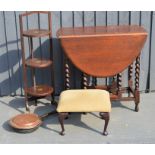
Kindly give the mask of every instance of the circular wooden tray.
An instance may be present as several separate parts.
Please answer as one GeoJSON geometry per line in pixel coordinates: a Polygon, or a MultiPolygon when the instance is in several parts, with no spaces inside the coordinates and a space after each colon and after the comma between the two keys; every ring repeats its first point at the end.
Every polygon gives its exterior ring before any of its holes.
{"type": "Polygon", "coordinates": [[[34,58],[26,60],[26,65],[31,67],[38,68],[44,68],[49,66],[53,63],[52,62],[51,60],[40,59],[36,58],[34,58]]]}
{"type": "Polygon", "coordinates": [[[28,30],[23,32],[23,35],[27,37],[39,37],[48,36],[50,33],[50,31],[45,29],[30,29],[28,30]]]}
{"type": "Polygon", "coordinates": [[[47,96],[53,93],[53,88],[49,86],[45,85],[37,85],[33,87],[26,88],[26,92],[30,95],[39,97],[37,96],[44,96],[42,97],[47,96]]]}

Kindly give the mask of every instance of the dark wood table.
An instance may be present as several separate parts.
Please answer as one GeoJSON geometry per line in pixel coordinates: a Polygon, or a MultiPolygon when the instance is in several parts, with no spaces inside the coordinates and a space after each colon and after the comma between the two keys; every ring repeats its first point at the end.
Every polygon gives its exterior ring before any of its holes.
{"type": "Polygon", "coordinates": [[[70,89],[70,76],[69,65],[67,60],[71,61],[79,70],[83,72],[83,88],[92,88],[106,89],[110,92],[112,100],[135,100],[135,111],[139,110],[138,103],[139,105],[139,82],[140,60],[140,53],[145,42],[147,37],[147,33],[143,27],[135,25],[123,25],[119,26],[105,26],[87,27],[65,28],[58,29],[57,36],[60,40],[60,42],[66,57],[65,70],[66,76],[65,74],[66,89],[70,89]],[[95,79],[91,87],[87,86],[87,79],[88,75],[94,78],[99,77],[113,77],[113,82],[109,85],[98,86],[95,79]],[[121,72],[125,70],[127,67],[129,72],[128,79],[128,87],[123,88],[121,84],[122,80],[121,72]],[[135,61],[135,71],[134,88],[133,85],[133,63],[135,61]],[[128,97],[123,97],[121,93],[128,92],[128,97]]]}

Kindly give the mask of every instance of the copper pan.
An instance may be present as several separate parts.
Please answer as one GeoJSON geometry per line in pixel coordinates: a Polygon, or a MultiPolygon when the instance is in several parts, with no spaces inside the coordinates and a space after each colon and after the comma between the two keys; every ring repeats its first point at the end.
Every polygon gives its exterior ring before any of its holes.
{"type": "Polygon", "coordinates": [[[52,112],[45,114],[41,116],[36,115],[38,114],[30,113],[20,114],[15,116],[9,120],[9,125],[15,130],[13,131],[24,133],[29,133],[34,131],[41,125],[44,118],[52,114],[56,113],[56,111],[52,111],[52,112]]]}

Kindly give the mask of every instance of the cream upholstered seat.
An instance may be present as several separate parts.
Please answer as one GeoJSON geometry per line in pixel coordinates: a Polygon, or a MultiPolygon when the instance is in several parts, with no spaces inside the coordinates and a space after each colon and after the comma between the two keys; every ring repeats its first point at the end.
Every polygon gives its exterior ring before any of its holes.
{"type": "Polygon", "coordinates": [[[106,130],[108,125],[109,119],[109,114],[111,110],[111,104],[110,99],[109,92],[105,91],[106,90],[92,89],[81,89],[77,90],[66,90],[61,93],[58,104],[57,111],[59,114],[59,121],[61,125],[62,130],[59,134],[64,135],[64,125],[63,123],[64,119],[68,114],[68,112],[100,112],[100,116],[105,120],[103,135],[107,135],[108,134],[106,130]]]}
{"type": "Polygon", "coordinates": [[[83,89],[79,90],[68,90],[64,91],[61,93],[57,109],[57,112],[110,112],[111,110],[111,105],[110,101],[109,92],[105,91],[106,90],[90,89],[83,89]]]}

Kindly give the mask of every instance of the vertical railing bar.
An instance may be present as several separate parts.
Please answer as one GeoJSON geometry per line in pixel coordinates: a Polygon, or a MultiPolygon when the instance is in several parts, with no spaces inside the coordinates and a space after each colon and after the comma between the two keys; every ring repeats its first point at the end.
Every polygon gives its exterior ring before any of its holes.
{"type": "Polygon", "coordinates": [[[94,25],[95,27],[97,22],[96,19],[96,11],[94,11],[94,25]]]}
{"type": "MultiPolygon", "coordinates": [[[[29,23],[28,16],[26,16],[26,28],[28,31],[29,27],[29,23]]],[[[30,41],[28,37],[28,41],[29,51],[29,56],[30,54],[30,41]]],[[[26,12],[27,12],[27,11],[26,10],[26,12]]],[[[26,54],[26,53],[25,52],[25,54],[26,54]]]]}
{"type": "Polygon", "coordinates": [[[120,18],[120,13],[121,12],[117,11],[117,25],[120,25],[120,20],[119,22],[120,18]]]}
{"type": "Polygon", "coordinates": [[[17,49],[18,53],[17,51],[18,56],[18,60],[19,70],[19,79],[20,85],[21,89],[20,87],[21,95],[23,95],[22,87],[23,89],[22,80],[22,75],[21,77],[22,73],[21,68],[22,67],[20,61],[20,54],[18,41],[19,41],[18,37],[17,24],[17,20],[16,13],[14,10],[15,22],[16,27],[15,25],[16,30],[16,34],[17,44],[17,49]]]}
{"type": "MultiPolygon", "coordinates": [[[[128,68],[128,87],[130,87],[133,83],[132,84],[133,71],[133,61],[131,65],[130,63],[130,66],[128,68]]],[[[131,11],[129,11],[129,25],[131,25],[131,11]]],[[[129,90],[128,92],[128,96],[132,95],[131,94],[129,90]]]]}
{"type": "Polygon", "coordinates": [[[85,25],[84,22],[85,24],[84,19],[84,11],[82,11],[82,23],[84,28],[85,25]]]}
{"type": "Polygon", "coordinates": [[[131,11],[129,11],[129,25],[131,25],[131,11]]]}
{"type": "MultiPolygon", "coordinates": [[[[73,81],[73,87],[76,88],[76,77],[77,71],[76,73],[76,68],[73,64],[72,68],[73,70],[73,76],[74,74],[73,81]]],[[[75,19],[74,11],[72,11],[72,25],[73,29],[75,26],[74,17],[75,19]]]]}
{"type": "Polygon", "coordinates": [[[6,45],[7,59],[8,63],[7,64],[9,79],[9,85],[10,89],[9,87],[10,95],[13,95],[11,94],[12,90],[12,86],[11,77],[9,69],[10,66],[8,54],[8,47],[7,40],[6,27],[5,14],[4,10],[3,12],[4,26],[5,39],[6,45]]]}
{"type": "MultiPolygon", "coordinates": [[[[84,19],[84,11],[82,11],[82,24],[83,28],[85,25],[84,22],[85,24],[84,19]]],[[[82,71],[80,78],[81,76],[80,80],[81,78],[81,87],[83,90],[83,73],[82,71]]]]}
{"type": "MultiPolygon", "coordinates": [[[[92,77],[92,83],[93,85],[97,85],[97,77],[92,77]]],[[[97,21],[96,16],[96,11],[94,11],[94,26],[97,26],[97,22],[96,19],[97,21]]]]}
{"type": "Polygon", "coordinates": [[[107,10],[106,13],[106,20],[105,18],[106,22],[106,27],[107,25],[107,10]]]}
{"type": "MultiPolygon", "coordinates": [[[[43,57],[43,53],[41,52],[43,52],[41,44],[41,38],[39,38],[39,46],[41,57],[42,59],[43,57]]],[[[40,13],[38,13],[38,28],[41,29],[40,20],[40,13]]]]}
{"type": "Polygon", "coordinates": [[[151,11],[150,20],[151,18],[150,22],[151,20],[150,27],[150,33],[149,46],[149,60],[148,64],[149,62],[148,67],[148,72],[147,85],[146,89],[147,89],[149,93],[150,91],[150,75],[151,71],[150,73],[151,61],[151,52],[152,38],[152,31],[153,17],[153,11],[151,11]]]}
{"type": "Polygon", "coordinates": [[[139,22],[139,26],[141,26],[141,20],[142,12],[140,10],[140,15],[139,22]]]}
{"type": "MultiPolygon", "coordinates": [[[[64,52],[62,52],[61,58],[62,62],[63,74],[64,75],[63,78],[63,88],[65,91],[66,87],[66,58],[64,52]]],[[[60,28],[62,28],[62,11],[60,11],[60,28]]]]}
{"type": "MultiPolygon", "coordinates": [[[[108,11],[106,11],[106,27],[108,24],[108,11]]],[[[105,79],[105,83],[107,86],[107,76],[105,79]]]]}
{"type": "Polygon", "coordinates": [[[74,28],[75,26],[74,17],[75,19],[74,11],[72,11],[72,24],[74,28]]]}
{"type": "MultiPolygon", "coordinates": [[[[28,31],[29,27],[29,19],[27,15],[26,17],[26,28],[28,31]]],[[[27,77],[28,76],[30,75],[32,78],[32,73],[29,68],[28,68],[26,72],[27,72],[27,77]],[[28,74],[29,70],[30,72],[30,74],[28,74]]],[[[30,55],[30,40],[31,39],[27,38],[28,42],[29,55],[28,58],[30,55]]],[[[27,51],[25,49],[25,60],[26,58],[26,53],[27,51]]],[[[32,86],[32,82],[31,80],[31,84],[32,86]]],[[[28,82],[27,85],[28,87],[28,82]]],[[[26,12],[27,14],[27,11],[26,12]]],[[[25,39],[25,38],[24,37],[24,39],[25,39]]]]}
{"type": "Polygon", "coordinates": [[[62,29],[62,11],[60,11],[60,26],[62,29]]]}
{"type": "MultiPolygon", "coordinates": [[[[43,58],[43,52],[41,42],[41,38],[39,38],[39,51],[41,58],[42,60],[43,58]]],[[[39,31],[41,29],[40,18],[40,13],[39,12],[37,13],[38,19],[38,25],[39,31]]],[[[43,84],[44,82],[45,77],[44,79],[44,73],[42,69],[41,72],[41,80],[43,84]]]]}

